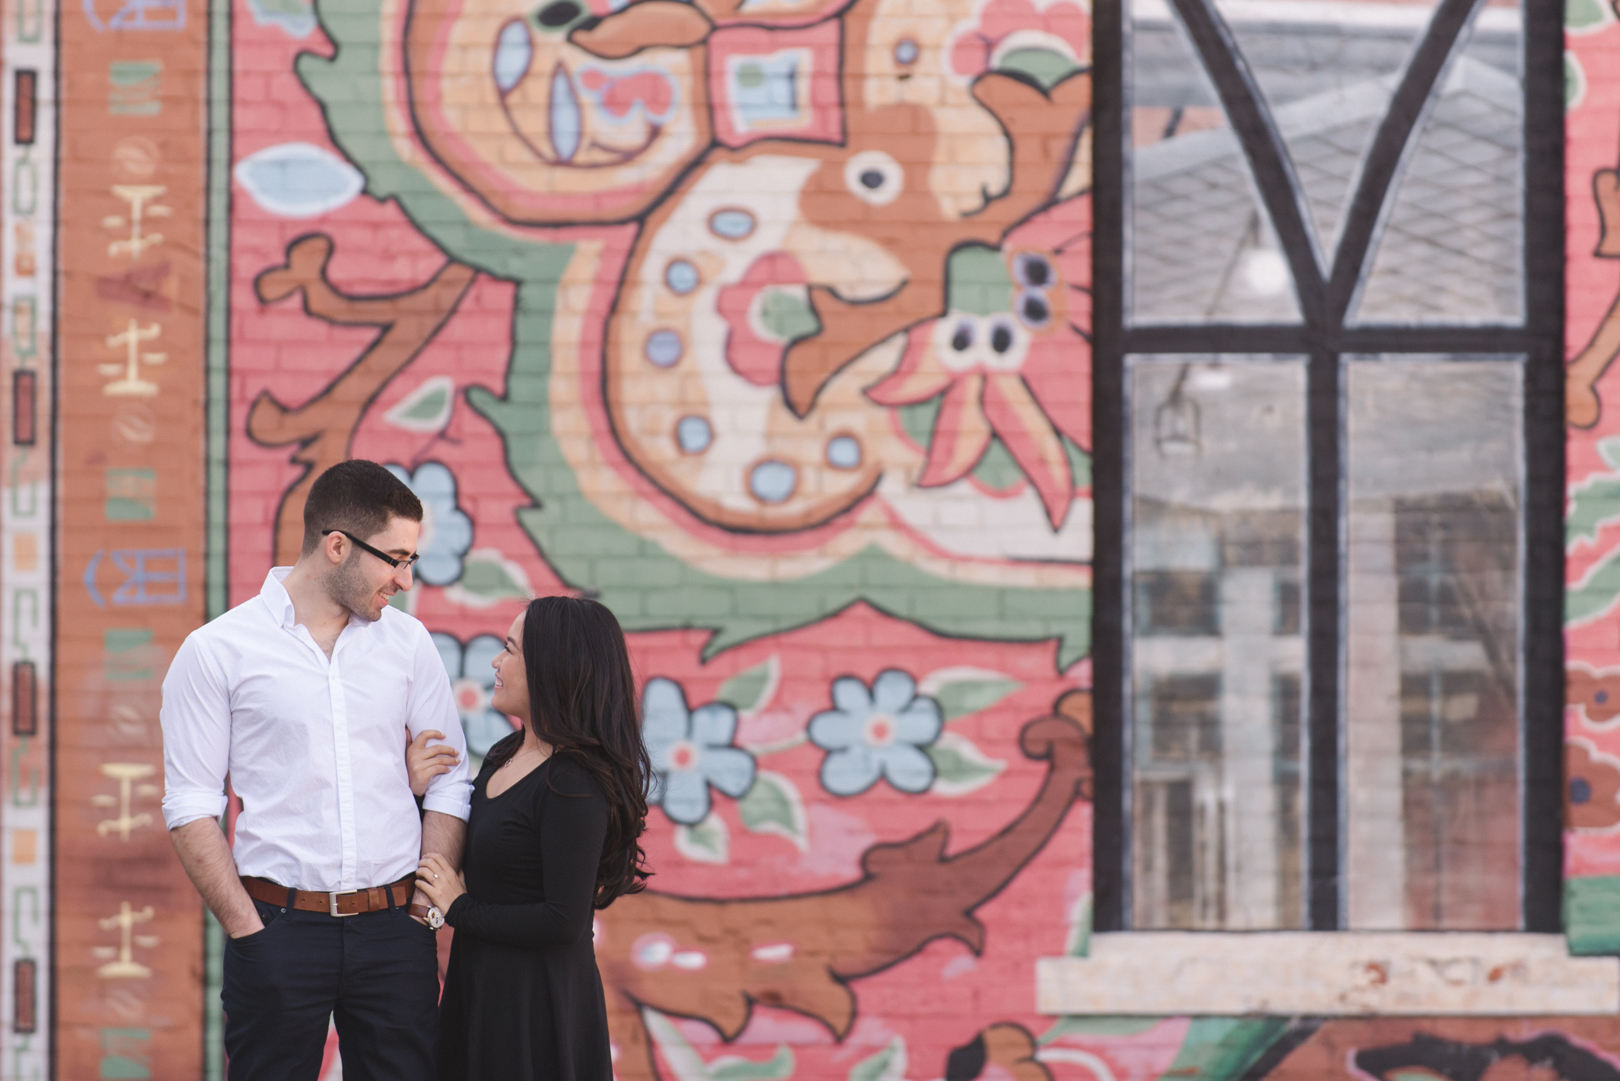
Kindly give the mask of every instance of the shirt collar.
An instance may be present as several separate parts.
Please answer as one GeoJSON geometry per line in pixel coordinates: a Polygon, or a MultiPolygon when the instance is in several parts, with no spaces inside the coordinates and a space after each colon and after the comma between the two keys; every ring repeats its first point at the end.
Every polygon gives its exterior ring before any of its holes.
{"type": "MultiPolygon", "coordinates": [[[[277,618],[282,627],[291,628],[296,625],[296,617],[293,603],[282,581],[294,570],[292,566],[272,567],[262,585],[260,595],[272,614],[277,618]]],[[[349,628],[369,629],[373,623],[350,612],[347,624],[349,628]]]]}
{"type": "Polygon", "coordinates": [[[271,568],[262,586],[260,595],[271,612],[278,620],[283,627],[292,627],[295,623],[294,605],[282,582],[293,569],[289,566],[271,568]]]}

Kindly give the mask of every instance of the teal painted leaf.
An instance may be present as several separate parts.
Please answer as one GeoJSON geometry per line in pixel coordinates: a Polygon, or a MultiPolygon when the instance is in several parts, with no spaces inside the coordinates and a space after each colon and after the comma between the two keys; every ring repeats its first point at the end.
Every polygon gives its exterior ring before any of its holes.
{"type": "Polygon", "coordinates": [[[1164,1021],[1162,1017],[1068,1015],[1060,1017],[1036,1042],[1044,1045],[1070,1035],[1087,1036],[1135,1036],[1149,1031],[1164,1021]]]}
{"type": "Polygon", "coordinates": [[[1286,1030],[1291,1022],[1285,1018],[1223,1018],[1199,1017],[1192,1020],[1179,1053],[1163,1077],[1203,1081],[1237,1081],[1248,1069],[1286,1030]]]}
{"type": "Polygon", "coordinates": [[[1593,32],[1613,22],[1614,16],[1607,4],[1600,0],[1565,0],[1565,30],[1571,33],[1578,34],[1593,32]]]}
{"type": "Polygon", "coordinates": [[[462,577],[455,583],[460,591],[488,603],[509,599],[526,599],[530,595],[526,584],[517,580],[502,560],[481,556],[475,551],[464,559],[462,577]]]}
{"type": "MultiPolygon", "coordinates": [[[[1595,541],[1600,528],[1606,523],[1620,518],[1620,473],[1613,472],[1593,476],[1571,487],[1569,512],[1566,517],[1566,545],[1571,548],[1580,540],[1595,541]]],[[[1612,468],[1620,469],[1620,438],[1603,439],[1598,445],[1599,453],[1612,468]]]]}
{"type": "Polygon", "coordinates": [[[731,705],[740,714],[754,713],[765,707],[774,693],[779,671],[779,659],[773,655],[766,661],[733,675],[722,684],[715,700],[731,705]]]}
{"type": "Polygon", "coordinates": [[[646,1028],[677,1081],[712,1081],[709,1068],[701,1056],[667,1016],[649,1008],[642,1008],[642,1017],[646,1028]]]}
{"type": "Polygon", "coordinates": [[[1092,913],[1092,894],[1088,892],[1075,904],[1071,918],[1069,933],[1066,941],[1065,952],[1066,956],[1081,957],[1088,956],[1093,924],[1092,913]]]}
{"type": "Polygon", "coordinates": [[[1586,77],[1577,57],[1572,52],[1565,52],[1564,57],[1565,111],[1576,108],[1585,97],[1586,87],[1586,77]]]}
{"type": "Polygon", "coordinates": [[[802,798],[793,782],[784,776],[768,771],[758,771],[751,787],[737,804],[743,827],[751,832],[781,836],[791,841],[802,851],[807,848],[807,826],[802,798]]]}
{"type": "Polygon", "coordinates": [[[1565,625],[1580,623],[1602,615],[1611,608],[1620,597],[1620,550],[1612,553],[1587,575],[1581,583],[1565,591],[1565,625]]]}
{"type": "Polygon", "coordinates": [[[781,1044],[772,1058],[763,1062],[736,1060],[710,1066],[710,1081],[784,1081],[792,1076],[795,1068],[795,1060],[791,1047],[781,1044]]]}
{"type": "Polygon", "coordinates": [[[933,762],[936,774],[931,791],[943,796],[957,796],[973,791],[989,783],[1007,767],[1004,761],[991,759],[982,754],[974,743],[966,738],[951,732],[946,732],[934,743],[923,748],[933,762]]]}
{"type": "Polygon", "coordinates": [[[884,1049],[856,1064],[848,1073],[848,1081],[901,1081],[905,1076],[907,1065],[907,1054],[905,1040],[896,1035],[884,1049]]]}
{"type": "Polygon", "coordinates": [[[700,863],[721,864],[729,863],[729,831],[723,819],[712,812],[696,825],[677,825],[674,838],[677,851],[686,858],[700,863]]]}
{"type": "Polygon", "coordinates": [[[943,718],[948,721],[987,709],[1023,687],[1023,683],[1006,677],[999,673],[975,669],[961,669],[957,675],[948,670],[931,674],[922,681],[922,692],[934,698],[940,707],[943,718]]]}

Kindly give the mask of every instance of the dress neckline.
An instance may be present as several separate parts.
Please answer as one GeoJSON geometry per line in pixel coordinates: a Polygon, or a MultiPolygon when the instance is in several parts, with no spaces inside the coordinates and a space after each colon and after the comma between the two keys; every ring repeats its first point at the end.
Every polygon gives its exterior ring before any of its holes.
{"type": "Polygon", "coordinates": [[[509,785],[500,793],[496,795],[490,795],[488,790],[489,782],[499,773],[499,768],[491,773],[485,780],[483,788],[483,795],[486,801],[492,802],[503,798],[530,778],[539,773],[552,761],[554,755],[549,755],[535,766],[509,785]]]}

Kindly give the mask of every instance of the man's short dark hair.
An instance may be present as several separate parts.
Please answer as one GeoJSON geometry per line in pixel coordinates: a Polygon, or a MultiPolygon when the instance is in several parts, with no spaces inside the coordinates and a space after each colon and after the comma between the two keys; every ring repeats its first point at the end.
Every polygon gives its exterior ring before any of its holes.
{"type": "Polygon", "coordinates": [[[343,530],[365,540],[386,529],[390,518],[396,517],[418,522],[423,518],[423,506],[411,489],[386,468],[372,461],[353,458],[333,466],[319,476],[309,492],[304,507],[304,531],[301,554],[308,554],[321,544],[323,532],[334,530],[343,530]]]}

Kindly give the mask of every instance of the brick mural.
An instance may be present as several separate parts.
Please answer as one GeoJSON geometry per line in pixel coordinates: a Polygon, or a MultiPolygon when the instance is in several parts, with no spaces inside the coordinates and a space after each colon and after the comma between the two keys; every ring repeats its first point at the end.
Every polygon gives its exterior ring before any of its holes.
{"type": "MultiPolygon", "coordinates": [[[[256,594],[267,570],[297,557],[304,497],[320,470],[352,456],[385,463],[426,507],[416,587],[395,601],[433,632],[475,759],[513,727],[488,705],[500,635],[531,597],[570,591],[600,598],[628,631],[656,779],[648,833],[652,886],[598,913],[596,941],[621,1081],[1145,1081],[1149,1079],[1620,1080],[1620,1023],[1613,1017],[1163,1016],[1149,1004],[1100,1016],[1040,1009],[1037,961],[1087,956],[1093,936],[1097,728],[1092,705],[1094,13],[1084,0],[213,0],[8,0],[0,116],[0,404],[0,681],[0,829],[0,1078],[220,1078],[219,943],[159,826],[158,689],[169,658],[191,627],[256,594]]],[[[1620,375],[1620,20],[1608,2],[1571,0],[1567,12],[1568,440],[1564,926],[1574,955],[1620,954],[1620,375]]],[[[1180,214],[1188,250],[1141,250],[1138,310],[1194,303],[1213,321],[1243,288],[1254,319],[1286,320],[1286,266],[1256,214],[1207,302],[1177,280],[1220,240],[1214,191],[1250,191],[1217,155],[1221,104],[1191,94],[1113,118],[1165,199],[1140,213],[1180,214]]],[[[1182,916],[1166,886],[1164,929],[1303,929],[1298,882],[1265,894],[1254,924],[1182,916]]],[[[1394,324],[1422,324],[1416,272],[1393,285],[1370,255],[1365,294],[1394,324]]],[[[1516,92],[1485,41],[1440,82],[1490,101],[1516,92]]],[[[1186,367],[1138,424],[1199,440],[1186,367]]],[[[1345,24],[1405,33],[1399,5],[1368,4],[1345,24]]],[[[1301,874],[1301,822],[1266,875],[1301,874]]],[[[1446,973],[1438,983],[1496,985],[1515,972],[1446,973]]],[[[1507,33],[1516,5],[1487,3],[1480,24],[1507,33]]],[[[1311,126],[1286,105],[1277,126],[1291,140],[1311,126]]],[[[342,1075],[334,1038],[322,1074],[342,1075]]],[[[1402,798],[1364,786],[1346,799],[1402,798]]]]}

